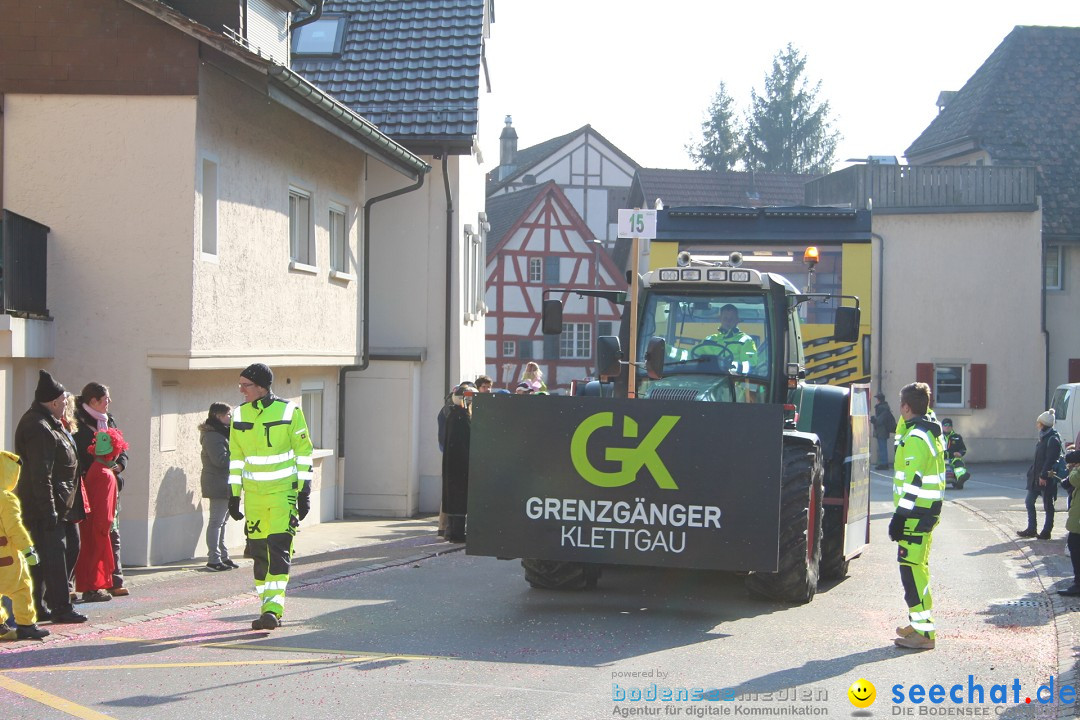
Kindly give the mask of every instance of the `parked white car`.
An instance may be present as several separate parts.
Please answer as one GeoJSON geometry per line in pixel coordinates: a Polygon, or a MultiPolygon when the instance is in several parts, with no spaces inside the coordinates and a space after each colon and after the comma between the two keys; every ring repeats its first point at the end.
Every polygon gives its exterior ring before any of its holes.
{"type": "Polygon", "coordinates": [[[1066,383],[1058,386],[1055,390],[1051,405],[1055,412],[1056,418],[1055,427],[1065,444],[1076,442],[1078,432],[1080,428],[1080,383],[1066,383]]]}

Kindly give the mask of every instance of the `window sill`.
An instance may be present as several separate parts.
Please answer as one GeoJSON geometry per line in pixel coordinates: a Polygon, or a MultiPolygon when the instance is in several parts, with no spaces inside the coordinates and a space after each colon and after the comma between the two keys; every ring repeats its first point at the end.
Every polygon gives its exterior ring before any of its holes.
{"type": "Polygon", "coordinates": [[[316,275],[318,271],[317,267],[293,260],[289,264],[289,270],[307,274],[316,275]]]}
{"type": "Polygon", "coordinates": [[[314,449],[312,452],[312,459],[319,459],[334,456],[334,449],[314,449]]]}
{"type": "Polygon", "coordinates": [[[219,258],[217,254],[213,253],[208,253],[204,251],[200,251],[201,261],[210,262],[215,264],[219,264],[219,258]]]}
{"type": "Polygon", "coordinates": [[[354,274],[336,270],[330,270],[330,278],[333,280],[337,280],[346,283],[352,282],[356,280],[356,276],[354,274]]]}

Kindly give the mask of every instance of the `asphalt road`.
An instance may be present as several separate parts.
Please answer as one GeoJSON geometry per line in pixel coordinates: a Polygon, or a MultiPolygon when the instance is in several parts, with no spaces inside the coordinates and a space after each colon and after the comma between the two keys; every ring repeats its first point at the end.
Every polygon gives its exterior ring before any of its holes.
{"type": "Polygon", "coordinates": [[[364,553],[347,551],[304,559],[289,595],[285,626],[269,634],[248,629],[256,610],[246,570],[227,574],[175,573],[154,583],[159,603],[175,602],[171,611],[143,601],[134,620],[121,602],[108,603],[111,623],[53,643],[7,645],[0,653],[0,717],[50,720],[70,717],[130,719],[273,718],[555,718],[763,716],[944,716],[1045,717],[1072,716],[1074,704],[1040,704],[1037,690],[1055,677],[1055,693],[1075,682],[1073,609],[1050,591],[1055,584],[1067,584],[1062,515],[1055,541],[1019,541],[1009,535],[1023,523],[1021,480],[1016,466],[974,467],[975,477],[963,491],[951,492],[934,543],[932,566],[938,648],[927,652],[901,651],[892,645],[893,627],[907,621],[892,545],[884,533],[891,507],[889,480],[878,474],[872,483],[873,543],[843,581],[822,587],[812,604],[791,607],[750,597],[738,576],[696,571],[608,570],[594,591],[562,593],[529,589],[516,562],[465,556],[416,535],[364,553]],[[938,684],[964,700],[914,703],[908,695],[914,686],[938,684]],[[876,686],[876,701],[865,710],[853,707],[846,690],[860,678],[876,686]],[[714,691],[700,700],[632,700],[666,690],[672,694],[714,691]],[[967,702],[976,687],[983,688],[983,702],[967,702]],[[1007,696],[994,703],[994,686],[1005,686],[1007,696]]]}

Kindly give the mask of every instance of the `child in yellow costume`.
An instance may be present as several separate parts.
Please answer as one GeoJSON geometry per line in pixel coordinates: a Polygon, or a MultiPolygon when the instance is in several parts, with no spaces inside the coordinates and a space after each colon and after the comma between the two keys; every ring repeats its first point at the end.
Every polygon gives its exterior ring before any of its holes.
{"type": "MultiPolygon", "coordinates": [[[[35,624],[37,619],[32,597],[32,583],[28,567],[38,563],[38,558],[30,537],[22,523],[20,502],[14,492],[21,470],[21,463],[18,455],[5,451],[0,451],[0,593],[10,598],[13,603],[13,612],[17,625],[15,629],[0,634],[0,639],[9,640],[42,639],[50,634],[48,630],[40,628],[35,624]]],[[[0,631],[6,630],[6,611],[0,605],[0,631]]]]}

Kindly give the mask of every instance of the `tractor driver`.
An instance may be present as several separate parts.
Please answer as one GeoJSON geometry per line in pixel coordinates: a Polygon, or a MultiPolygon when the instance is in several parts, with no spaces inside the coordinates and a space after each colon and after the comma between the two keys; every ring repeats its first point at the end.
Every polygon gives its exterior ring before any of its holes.
{"type": "Polygon", "coordinates": [[[753,337],[738,328],[739,314],[735,304],[724,304],[720,311],[720,325],[717,332],[706,337],[692,352],[693,357],[718,356],[725,362],[730,356],[730,372],[747,375],[758,360],[758,350],[753,337]]]}

